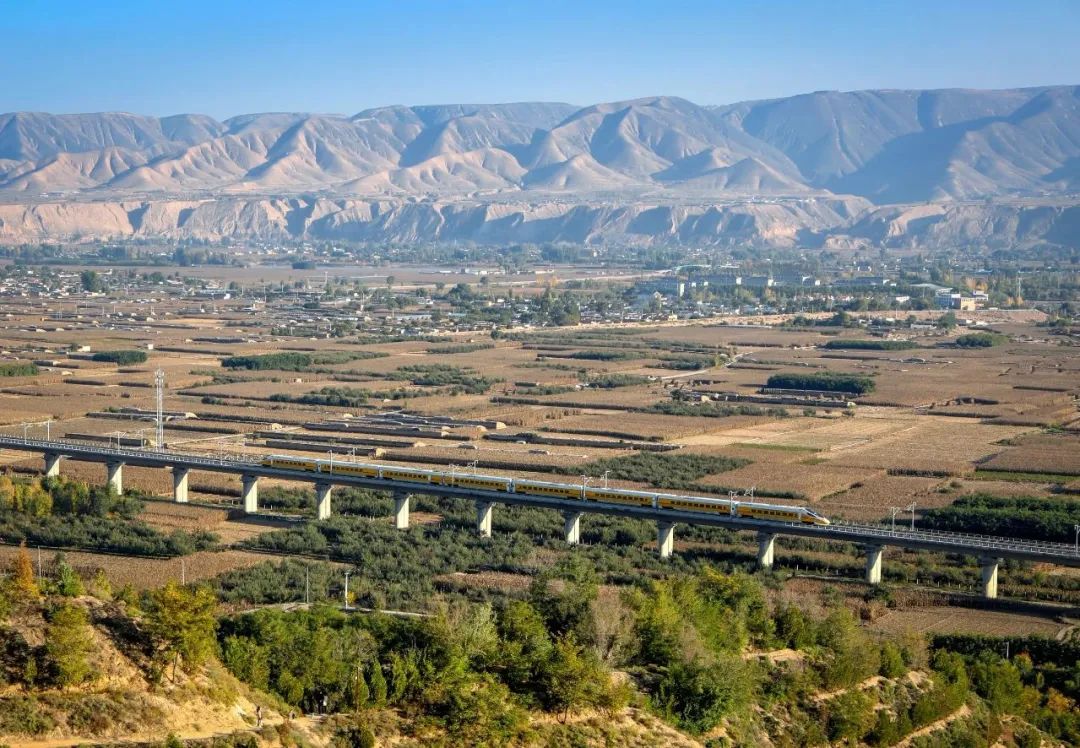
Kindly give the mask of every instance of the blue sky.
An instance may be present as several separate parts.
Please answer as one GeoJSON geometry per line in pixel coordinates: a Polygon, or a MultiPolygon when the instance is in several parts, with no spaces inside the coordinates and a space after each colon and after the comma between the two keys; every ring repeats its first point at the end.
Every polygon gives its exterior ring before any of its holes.
{"type": "Polygon", "coordinates": [[[6,41],[0,59],[0,111],[31,110],[66,112],[121,110],[157,115],[196,111],[219,117],[258,111],[313,111],[351,114],[368,107],[392,104],[467,103],[542,100],[585,104],[658,94],[678,95],[703,104],[776,97],[823,89],[974,87],[985,88],[1080,83],[1080,0],[939,0],[935,2],[740,0],[701,2],[611,0],[470,2],[223,0],[214,1],[1,0],[0,37],[6,41]]]}

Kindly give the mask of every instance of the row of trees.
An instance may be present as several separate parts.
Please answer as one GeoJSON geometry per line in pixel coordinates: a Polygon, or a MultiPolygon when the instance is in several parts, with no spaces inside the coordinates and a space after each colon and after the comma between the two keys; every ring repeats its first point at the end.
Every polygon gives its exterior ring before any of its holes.
{"type": "Polygon", "coordinates": [[[833,392],[848,393],[854,395],[863,395],[873,392],[876,386],[874,380],[870,376],[841,373],[837,372],[812,372],[808,373],[782,373],[771,375],[768,379],[766,384],[767,388],[833,392]]]}
{"type": "Polygon", "coordinates": [[[1080,505],[1072,501],[1050,498],[1026,497],[1003,497],[980,493],[959,498],[949,506],[929,509],[923,516],[921,524],[928,528],[972,533],[1061,542],[1072,542],[1075,538],[1075,527],[1080,524],[1080,505]]]}
{"type": "Polygon", "coordinates": [[[154,556],[178,556],[211,547],[217,542],[216,537],[204,531],[187,532],[178,529],[166,535],[136,518],[144,504],[133,492],[119,496],[111,486],[89,486],[85,483],[59,478],[44,478],[40,480],[15,480],[0,474],[0,536],[37,545],[102,550],[154,556]]]}
{"type": "Polygon", "coordinates": [[[92,359],[98,362],[106,362],[115,363],[119,365],[127,365],[147,362],[148,356],[147,351],[130,349],[125,350],[101,351],[93,354],[92,359]]]}

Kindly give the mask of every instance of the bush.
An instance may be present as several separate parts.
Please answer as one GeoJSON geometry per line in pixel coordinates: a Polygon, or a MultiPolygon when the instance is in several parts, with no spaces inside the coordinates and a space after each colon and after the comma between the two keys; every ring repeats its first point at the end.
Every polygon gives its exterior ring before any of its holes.
{"type": "Polygon", "coordinates": [[[705,733],[717,726],[723,718],[746,707],[751,702],[752,684],[748,665],[737,655],[719,659],[709,666],[698,663],[679,663],[671,667],[660,682],[656,697],[657,705],[664,711],[673,716],[681,727],[696,734],[705,733]]]}
{"type": "Polygon", "coordinates": [[[112,351],[104,351],[93,354],[92,360],[99,362],[109,362],[124,365],[143,363],[147,361],[148,355],[146,351],[140,350],[116,350],[112,351]]]}
{"type": "Polygon", "coordinates": [[[827,722],[827,734],[830,740],[854,743],[862,739],[870,730],[876,719],[873,708],[873,702],[869,696],[856,689],[851,689],[829,701],[825,707],[828,715],[827,722]]]}
{"type": "Polygon", "coordinates": [[[630,386],[634,386],[646,384],[650,381],[648,377],[638,375],[613,373],[611,374],[602,374],[590,377],[587,381],[587,384],[592,387],[608,389],[630,386]]]}
{"type": "Polygon", "coordinates": [[[981,332],[979,333],[972,333],[959,336],[955,341],[955,345],[966,348],[984,348],[1000,346],[1009,340],[1002,334],[981,332]]]}
{"type": "Polygon", "coordinates": [[[0,698],[0,734],[24,735],[42,735],[55,727],[55,723],[52,718],[47,715],[34,696],[16,694],[0,698]]]}

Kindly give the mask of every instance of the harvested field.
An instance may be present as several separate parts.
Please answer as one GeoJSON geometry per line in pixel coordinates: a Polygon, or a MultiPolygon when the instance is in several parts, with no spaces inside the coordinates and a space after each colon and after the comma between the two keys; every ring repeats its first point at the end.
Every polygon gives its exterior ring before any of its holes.
{"type": "Polygon", "coordinates": [[[492,589],[523,592],[528,588],[533,579],[530,575],[490,571],[482,572],[455,572],[434,578],[436,583],[441,582],[450,583],[456,586],[461,586],[479,589],[492,589]]]}
{"type": "MultiPolygon", "coordinates": [[[[824,497],[820,500],[815,508],[828,516],[860,521],[877,521],[886,519],[892,506],[903,507],[915,500],[920,508],[949,505],[955,499],[955,495],[939,494],[935,489],[944,482],[938,478],[895,476],[880,473],[861,481],[862,485],[824,497]]],[[[900,515],[898,521],[903,519],[904,515],[900,515]]]]}
{"type": "Polygon", "coordinates": [[[660,439],[668,441],[704,434],[712,434],[730,429],[754,425],[772,420],[764,417],[738,416],[722,418],[683,416],[630,412],[632,413],[583,414],[560,419],[552,428],[565,433],[618,433],[640,439],[660,439]]]}
{"type": "Polygon", "coordinates": [[[755,463],[728,472],[704,478],[699,482],[705,485],[746,489],[754,486],[760,491],[795,494],[811,501],[816,501],[828,495],[844,491],[854,484],[884,476],[884,470],[839,467],[826,464],[820,465],[781,465],[765,463],[755,463]]]}
{"type": "Polygon", "coordinates": [[[1017,445],[1007,447],[1002,451],[979,464],[980,469],[1037,473],[1041,472],[1080,475],[1080,435],[1068,434],[1053,435],[1047,434],[1031,434],[1016,439],[1017,445]]]}
{"type": "Polygon", "coordinates": [[[965,420],[933,417],[928,416],[909,423],[910,427],[862,445],[854,445],[832,458],[835,464],[856,467],[867,467],[913,471],[936,471],[958,474],[972,472],[975,462],[997,452],[1002,448],[995,443],[1022,433],[1025,429],[1021,427],[990,425],[969,422],[965,420]]]}
{"type": "Polygon", "coordinates": [[[1049,612],[1044,616],[1039,615],[989,610],[971,610],[940,606],[902,610],[891,610],[870,625],[871,629],[885,633],[896,634],[912,633],[925,634],[965,633],[997,636],[1038,634],[1053,637],[1072,625],[1058,620],[1055,614],[1049,612]]]}
{"type": "MultiPolygon", "coordinates": [[[[155,589],[170,581],[181,582],[181,575],[189,582],[207,580],[233,569],[255,566],[273,558],[266,554],[227,550],[223,551],[203,551],[180,558],[168,559],[146,559],[77,551],[68,551],[64,553],[68,563],[85,576],[91,577],[100,569],[104,572],[115,589],[129,584],[137,590],[155,589]]],[[[18,551],[18,547],[0,545],[0,564],[8,568],[18,551]]],[[[46,550],[42,550],[43,559],[47,568],[56,553],[46,550]]]]}
{"type": "Polygon", "coordinates": [[[291,526],[289,522],[263,516],[259,517],[239,517],[230,519],[228,510],[187,504],[179,504],[161,501],[153,501],[147,503],[139,518],[154,528],[166,533],[176,530],[204,530],[216,534],[223,545],[229,545],[247,540],[260,534],[291,526]]]}

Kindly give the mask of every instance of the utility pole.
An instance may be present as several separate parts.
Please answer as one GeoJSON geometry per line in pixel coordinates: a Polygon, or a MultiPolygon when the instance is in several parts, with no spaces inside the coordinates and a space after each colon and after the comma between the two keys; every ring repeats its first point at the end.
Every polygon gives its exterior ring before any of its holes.
{"type": "Polygon", "coordinates": [[[911,523],[910,527],[911,531],[915,530],[914,524],[915,520],[915,516],[916,502],[912,501],[910,505],[905,508],[911,512],[911,523]]]}
{"type": "Polygon", "coordinates": [[[164,420],[163,401],[164,395],[165,377],[163,369],[158,368],[155,373],[156,403],[156,445],[157,451],[164,451],[164,439],[163,434],[164,420]]]}
{"type": "Polygon", "coordinates": [[[891,516],[891,528],[894,532],[896,528],[896,515],[903,510],[899,507],[894,507],[896,506],[888,508],[891,516]]]}
{"type": "Polygon", "coordinates": [[[346,569],[345,574],[344,599],[344,608],[346,611],[349,610],[349,578],[351,571],[346,569]]]}

